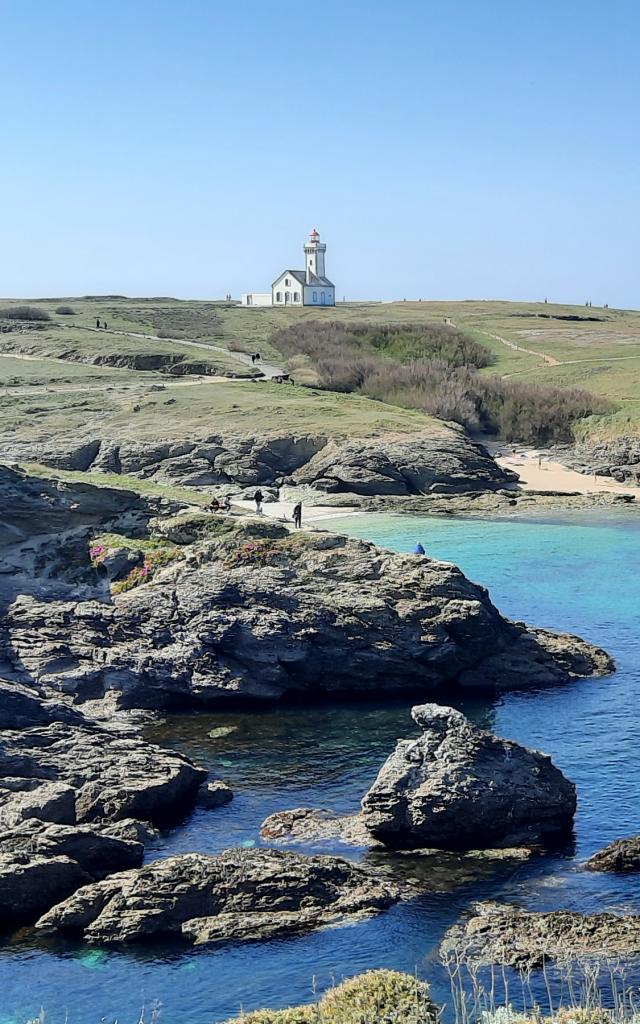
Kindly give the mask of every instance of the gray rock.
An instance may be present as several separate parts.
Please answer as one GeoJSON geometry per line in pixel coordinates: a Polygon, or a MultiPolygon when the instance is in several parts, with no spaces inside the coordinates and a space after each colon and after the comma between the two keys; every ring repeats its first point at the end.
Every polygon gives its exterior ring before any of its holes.
{"type": "Polygon", "coordinates": [[[3,819],[8,822],[23,820],[25,802],[32,816],[52,820],[82,823],[137,818],[160,824],[184,814],[192,804],[197,790],[207,773],[194,766],[186,757],[145,742],[141,738],[86,725],[82,728],[53,722],[47,726],[18,731],[5,731],[0,752],[0,774],[6,787],[8,778],[24,789],[14,792],[3,790],[3,819]]]}
{"type": "Polygon", "coordinates": [[[548,756],[495,736],[473,725],[457,710],[432,704],[412,708],[412,717],[423,733],[415,740],[402,740],[381,769],[376,780],[362,801],[364,823],[373,836],[390,846],[401,847],[427,846],[448,849],[478,849],[500,845],[514,846],[569,829],[576,807],[576,789],[552,763],[548,756]]]}
{"type": "Polygon", "coordinates": [[[107,575],[110,580],[116,581],[125,577],[130,573],[132,569],[143,564],[144,558],[144,554],[142,550],[135,550],[127,547],[111,548],[107,552],[100,563],[103,570],[107,575]]]}
{"type": "Polygon", "coordinates": [[[0,784],[0,827],[12,826],[26,820],[34,818],[47,822],[62,824],[73,824],[76,820],[76,791],[70,786],[61,782],[41,782],[35,779],[26,781],[23,789],[20,780],[9,779],[0,784]]]}
{"type": "Polygon", "coordinates": [[[384,846],[368,831],[362,814],[358,814],[341,816],[329,810],[308,808],[295,808],[276,812],[263,821],[260,832],[261,838],[269,842],[298,842],[302,843],[340,840],[344,844],[373,848],[384,846]]]}
{"type": "Polygon", "coordinates": [[[466,922],[456,925],[447,932],[441,947],[442,954],[446,957],[462,958],[467,963],[477,965],[497,964],[525,969],[539,969],[551,960],[563,960],[589,957],[590,961],[598,958],[625,959],[640,955],[640,916],[605,913],[586,915],[563,910],[546,913],[528,912],[515,906],[492,903],[482,903],[474,905],[473,914],[466,922]]]}
{"type": "Polygon", "coordinates": [[[65,856],[43,857],[35,856],[28,852],[0,853],[0,917],[4,926],[33,921],[41,914],[60,901],[65,899],[73,892],[91,880],[77,862],[65,856]]]}
{"type": "Polygon", "coordinates": [[[143,847],[158,837],[158,830],[154,828],[146,822],[130,818],[125,818],[101,827],[101,834],[107,836],[122,840],[128,843],[133,843],[142,845],[143,847]]]}
{"type": "Polygon", "coordinates": [[[111,873],[141,866],[145,847],[140,841],[110,835],[107,830],[97,831],[94,827],[74,825],[45,824],[35,819],[30,819],[11,829],[0,833],[0,855],[28,854],[32,858],[41,859],[65,857],[75,862],[89,879],[98,880],[111,873]]]}
{"type": "Polygon", "coordinates": [[[44,686],[88,701],[118,691],[122,707],[164,708],[179,704],[202,705],[227,704],[249,698],[271,700],[295,693],[373,695],[379,693],[433,692],[456,685],[489,689],[563,683],[574,677],[577,664],[570,651],[581,649],[581,675],[612,670],[612,662],[602,651],[574,638],[528,631],[524,625],[507,622],[492,604],[485,589],[467,580],[458,568],[446,563],[382,550],[371,544],[321,532],[291,535],[284,527],[258,519],[211,538],[194,552],[198,555],[160,573],[152,582],[117,597],[114,603],[40,601],[27,597],[16,600],[6,614],[6,631],[13,658],[44,686]]]}
{"type": "Polygon", "coordinates": [[[225,805],[233,800],[233,792],[229,786],[223,782],[217,780],[210,782],[204,783],[200,788],[197,795],[196,802],[198,806],[209,809],[213,809],[225,805]]]}
{"type": "Polygon", "coordinates": [[[106,944],[130,942],[180,935],[199,943],[249,939],[305,930],[350,917],[381,911],[401,897],[402,889],[392,881],[336,857],[306,857],[295,854],[262,849],[258,850],[230,850],[218,856],[188,854],[154,862],[142,868],[121,873],[101,882],[87,885],[49,911],[37,923],[41,930],[80,933],[85,941],[106,944]]]}
{"type": "Polygon", "coordinates": [[[604,871],[620,873],[640,871],[640,836],[634,836],[629,838],[617,840],[597,852],[588,859],[584,865],[586,869],[596,871],[604,871]]]}

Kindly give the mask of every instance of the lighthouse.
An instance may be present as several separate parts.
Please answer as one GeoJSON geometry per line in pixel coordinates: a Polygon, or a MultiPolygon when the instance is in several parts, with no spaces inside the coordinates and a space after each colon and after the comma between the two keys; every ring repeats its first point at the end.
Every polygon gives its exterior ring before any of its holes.
{"type": "Polygon", "coordinates": [[[242,295],[242,304],[252,306],[330,306],[335,306],[335,286],[325,275],[325,263],[326,245],[321,239],[317,229],[313,228],[303,246],[305,257],[305,270],[288,269],[282,272],[272,284],[271,293],[247,293],[242,295]]]}
{"type": "Polygon", "coordinates": [[[326,244],[321,242],[319,232],[314,227],[304,245],[306,273],[306,283],[311,285],[314,277],[325,278],[325,262],[326,244]]]}

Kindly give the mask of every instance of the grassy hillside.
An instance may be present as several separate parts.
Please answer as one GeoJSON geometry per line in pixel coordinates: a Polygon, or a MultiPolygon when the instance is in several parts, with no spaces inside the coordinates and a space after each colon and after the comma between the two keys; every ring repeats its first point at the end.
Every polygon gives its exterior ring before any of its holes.
{"type": "MultiPolygon", "coordinates": [[[[93,430],[98,422],[148,436],[155,430],[199,430],[225,421],[228,428],[249,432],[254,424],[264,429],[281,428],[369,431],[385,424],[414,423],[418,413],[403,412],[345,395],[334,408],[322,404],[330,400],[294,389],[272,392],[268,384],[255,408],[246,396],[232,401],[226,384],[214,398],[209,384],[180,390],[183,381],[168,383],[165,370],[173,362],[212,374],[243,374],[249,369],[233,353],[260,351],[264,359],[283,361],[269,341],[276,331],[299,322],[335,321],[352,324],[417,324],[450,322],[490,349],[496,361],[478,372],[565,388],[577,386],[614,401],[619,408],[614,413],[580,422],[579,432],[610,436],[640,432],[640,312],[535,303],[482,302],[417,302],[344,304],[332,309],[246,309],[227,303],[183,301],[169,298],[69,298],[0,300],[0,333],[3,329],[1,309],[26,302],[52,318],[41,324],[23,324],[0,337],[0,429],[36,431],[93,430]],[[161,336],[160,340],[89,331],[98,318],[116,330],[161,336]],[[168,390],[164,398],[145,393],[151,387],[165,384],[168,390]],[[194,341],[213,350],[179,345],[178,341],[194,341]],[[119,367],[94,365],[105,357],[119,367]],[[279,401],[285,403],[284,419],[276,411],[279,401]],[[55,313],[62,305],[72,309],[72,314],[55,313]],[[134,369],[142,358],[143,364],[160,369],[134,369]],[[73,388],[83,392],[81,399],[68,393],[73,388]]],[[[316,376],[307,356],[288,357],[296,382],[312,384],[316,376]]]]}

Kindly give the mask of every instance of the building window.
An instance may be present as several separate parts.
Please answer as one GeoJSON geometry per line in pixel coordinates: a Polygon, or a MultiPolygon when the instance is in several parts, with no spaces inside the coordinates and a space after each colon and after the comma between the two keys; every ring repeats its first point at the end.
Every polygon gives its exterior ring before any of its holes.
{"type": "Polygon", "coordinates": [[[276,302],[281,302],[282,300],[282,294],[281,292],[277,292],[276,295],[276,302]]]}
{"type": "Polygon", "coordinates": [[[300,301],[300,297],[299,293],[294,293],[294,302],[298,302],[300,301]]]}
{"type": "Polygon", "coordinates": [[[291,283],[290,279],[288,278],[286,278],[285,281],[285,286],[289,287],[291,283]]]}
{"type": "Polygon", "coordinates": [[[317,291],[314,291],[313,294],[313,302],[316,303],[318,298],[318,294],[317,291]]]}

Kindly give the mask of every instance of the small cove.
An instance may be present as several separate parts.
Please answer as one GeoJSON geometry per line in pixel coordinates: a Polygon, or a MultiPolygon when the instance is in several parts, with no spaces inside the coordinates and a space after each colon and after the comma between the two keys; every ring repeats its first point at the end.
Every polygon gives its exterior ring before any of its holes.
{"type": "MultiPolygon", "coordinates": [[[[577,865],[609,840],[640,831],[640,745],[637,740],[637,704],[640,682],[637,610],[640,605],[640,517],[626,510],[543,518],[486,520],[386,515],[356,516],[330,522],[331,529],[370,540],[395,550],[408,551],[421,539],[429,555],[457,563],[470,578],[487,586],[496,605],[508,616],[547,627],[575,632],[605,647],[616,659],[619,671],[611,678],[582,681],[553,690],[505,694],[494,700],[471,698],[452,701],[479,723],[515,740],[548,752],[579,788],[574,848],[523,864],[488,865],[471,878],[448,866],[422,868],[433,892],[369,921],[291,939],[202,951],[164,947],[131,952],[95,950],[58,942],[36,943],[28,932],[0,950],[0,1024],[21,1023],[45,1006],[48,1024],[93,1024],[103,1019],[136,1022],[142,1006],[161,1005],[161,1024],[205,1024],[260,1005],[275,1006],[310,1000],[315,977],[317,989],[369,967],[386,966],[417,972],[435,982],[437,997],[443,980],[434,961],[442,934],[474,899],[494,898],[540,909],[640,911],[638,880],[581,872],[577,865]]],[[[190,755],[233,786],[236,796],[232,804],[214,812],[196,811],[184,824],[161,837],[149,851],[149,858],[193,850],[214,853],[228,846],[257,843],[260,822],[275,810],[297,806],[326,806],[340,812],[352,812],[397,738],[412,731],[407,701],[388,703],[279,707],[257,711],[174,716],[150,734],[190,755]],[[223,728],[232,731],[211,738],[210,731],[223,728]]],[[[407,860],[394,864],[394,870],[406,870],[407,860]]],[[[364,856],[341,847],[343,855],[364,856]]],[[[421,870],[412,857],[411,872],[421,870]]]]}

